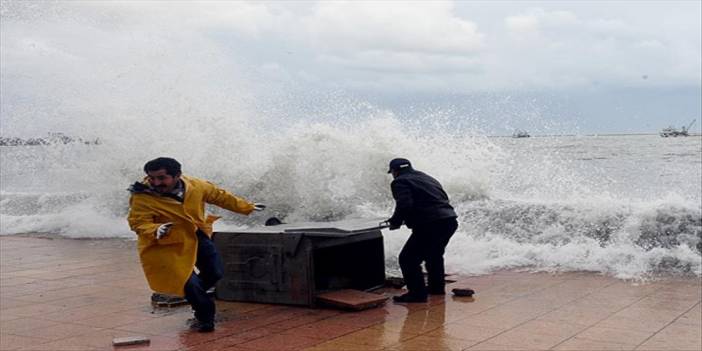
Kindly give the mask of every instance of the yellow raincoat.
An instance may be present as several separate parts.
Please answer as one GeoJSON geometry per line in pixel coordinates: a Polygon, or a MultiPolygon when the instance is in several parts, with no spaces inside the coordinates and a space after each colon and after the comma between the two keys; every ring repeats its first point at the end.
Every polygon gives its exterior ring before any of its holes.
{"type": "Polygon", "coordinates": [[[247,215],[253,211],[255,205],[206,181],[192,177],[180,176],[185,185],[184,202],[180,202],[175,199],[148,192],[133,192],[130,201],[130,208],[128,219],[130,227],[138,236],[138,250],[145,275],[151,289],[160,293],[179,296],[184,296],[184,286],[193,271],[197,253],[197,239],[196,232],[198,228],[211,237],[212,233],[212,223],[220,217],[209,215],[205,216],[205,202],[231,211],[247,215]],[[173,223],[168,235],[158,240],[154,236],[159,225],[169,222],[173,223]]]}

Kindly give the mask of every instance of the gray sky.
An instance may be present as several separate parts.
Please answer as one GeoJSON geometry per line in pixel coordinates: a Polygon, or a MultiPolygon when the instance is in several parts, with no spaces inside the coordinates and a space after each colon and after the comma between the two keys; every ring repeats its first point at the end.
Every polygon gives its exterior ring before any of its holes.
{"type": "MultiPolygon", "coordinates": [[[[557,1],[535,2],[522,1],[314,2],[58,2],[2,1],[0,55],[2,92],[1,134],[40,135],[51,129],[80,130],[95,123],[74,116],[104,116],[107,111],[149,115],[173,99],[190,99],[194,105],[205,95],[211,104],[214,94],[227,101],[230,94],[240,100],[270,101],[271,110],[286,109],[291,116],[309,114],[319,110],[304,104],[339,95],[395,112],[403,119],[438,109],[456,119],[464,118],[488,133],[508,133],[515,127],[546,133],[569,132],[654,132],[669,124],[681,125],[700,117],[702,68],[701,1],[557,1]]],[[[338,110],[338,97],[326,108],[338,110]]]]}

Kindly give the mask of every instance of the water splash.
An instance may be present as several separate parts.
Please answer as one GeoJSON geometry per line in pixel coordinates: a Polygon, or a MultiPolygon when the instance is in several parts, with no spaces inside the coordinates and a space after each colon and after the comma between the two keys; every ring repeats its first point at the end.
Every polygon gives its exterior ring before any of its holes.
{"type": "MultiPolygon", "coordinates": [[[[128,184],[143,177],[141,167],[147,160],[167,155],[182,161],[185,173],[207,179],[248,198],[269,204],[268,212],[245,217],[211,208],[224,216],[217,229],[237,228],[263,223],[266,217],[276,215],[290,221],[329,220],[390,215],[393,206],[386,169],[389,159],[400,156],[411,159],[418,169],[427,171],[443,183],[460,215],[460,228],[446,252],[449,270],[467,273],[482,273],[509,267],[528,267],[541,270],[592,270],[624,277],[638,277],[657,272],[701,274],[700,241],[702,149],[700,137],[672,140],[644,136],[621,138],[578,137],[514,139],[485,136],[496,125],[524,128],[547,134],[556,129],[540,115],[547,101],[522,105],[503,96],[485,97],[456,106],[450,101],[415,110],[384,108],[325,82],[316,90],[309,90],[297,82],[305,77],[282,77],[245,62],[225,60],[222,47],[200,32],[176,32],[148,23],[129,23],[130,18],[101,5],[76,7],[66,2],[52,2],[40,7],[26,2],[2,2],[0,109],[3,136],[36,137],[53,131],[87,139],[100,138],[101,145],[77,144],[0,148],[0,234],[38,232],[77,237],[133,237],[126,224],[128,184]],[[522,120],[522,124],[512,126],[507,119],[489,119],[483,111],[498,111],[522,120]]],[[[385,233],[390,267],[408,232],[385,233]]]]}

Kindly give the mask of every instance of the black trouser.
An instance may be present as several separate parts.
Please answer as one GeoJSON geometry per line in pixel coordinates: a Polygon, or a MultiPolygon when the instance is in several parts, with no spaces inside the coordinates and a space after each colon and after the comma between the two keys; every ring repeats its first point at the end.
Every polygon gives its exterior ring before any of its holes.
{"type": "Polygon", "coordinates": [[[425,297],[427,292],[420,263],[425,262],[425,266],[428,273],[428,280],[429,292],[436,293],[443,292],[445,287],[444,273],[445,274],[443,254],[450,239],[458,227],[456,218],[450,218],[419,225],[415,225],[410,236],[399,255],[399,262],[407,288],[412,296],[425,297]]]}
{"type": "Polygon", "coordinates": [[[222,278],[223,274],[223,263],[211,239],[205,234],[198,230],[197,234],[198,240],[196,266],[199,270],[199,274],[192,273],[184,288],[186,300],[190,303],[195,313],[195,318],[201,322],[213,322],[215,314],[215,304],[213,298],[207,295],[206,291],[213,287],[218,280],[222,278]]]}

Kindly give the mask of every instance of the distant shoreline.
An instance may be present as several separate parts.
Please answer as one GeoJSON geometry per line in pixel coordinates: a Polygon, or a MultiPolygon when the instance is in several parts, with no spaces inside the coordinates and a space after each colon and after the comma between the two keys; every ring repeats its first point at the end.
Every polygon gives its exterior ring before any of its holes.
{"type": "MultiPolygon", "coordinates": [[[[98,137],[93,140],[86,140],[79,138],[68,137],[57,133],[58,137],[55,135],[51,138],[37,138],[23,139],[15,137],[4,137],[0,136],[0,147],[27,146],[49,146],[59,144],[73,144],[98,145],[102,143],[98,137]]],[[[646,133],[607,133],[599,134],[595,133],[587,134],[554,134],[532,135],[528,137],[516,137],[513,135],[490,135],[484,136],[490,138],[506,138],[523,139],[536,138],[559,137],[616,137],[639,136],[656,136],[660,133],[651,132],[646,133]]],[[[701,137],[702,133],[692,133],[686,137],[701,137]]],[[[685,136],[669,137],[673,139],[680,138],[685,138],[685,136]]],[[[471,135],[477,137],[484,135],[471,135]]]]}
{"type": "MultiPolygon", "coordinates": [[[[525,139],[531,138],[550,137],[599,137],[622,136],[645,136],[649,135],[658,137],[659,133],[608,133],[604,134],[556,134],[534,135],[524,138],[515,137],[511,135],[490,135],[486,137],[504,138],[525,139]]],[[[697,137],[702,136],[702,134],[698,133],[692,133],[686,137],[697,137]]],[[[668,137],[672,139],[679,138],[686,138],[683,136],[678,137],[668,137]]]]}

